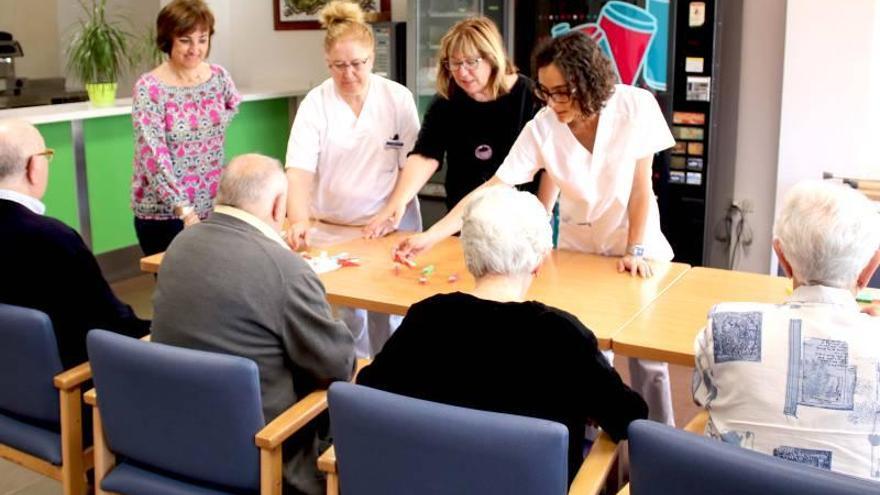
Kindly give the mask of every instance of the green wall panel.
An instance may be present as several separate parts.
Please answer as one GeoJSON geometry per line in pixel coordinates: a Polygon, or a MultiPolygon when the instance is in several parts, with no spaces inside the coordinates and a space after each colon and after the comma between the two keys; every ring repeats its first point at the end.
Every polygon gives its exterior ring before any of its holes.
{"type": "Polygon", "coordinates": [[[37,127],[45,139],[47,147],[55,149],[55,157],[50,166],[49,182],[46,193],[42,200],[46,205],[46,215],[58,219],[75,229],[79,229],[77,192],[76,191],[76,178],[70,122],[55,123],[38,125],[37,127]]]}
{"type": "MultiPolygon", "coordinates": [[[[93,251],[98,254],[137,244],[130,204],[130,186],[133,156],[133,134],[130,114],[111,117],[84,120],[84,135],[93,247],[93,251]]],[[[275,157],[283,162],[289,130],[288,109],[288,99],[278,99],[243,103],[228,130],[225,149],[227,161],[238,154],[256,152],[275,157]]],[[[66,128],[69,142],[69,124],[64,124],[66,128]]],[[[74,206],[72,219],[76,220],[76,211],[74,206]]],[[[72,171],[72,150],[70,150],[70,162],[72,171]]],[[[75,201],[75,188],[72,195],[75,201]]]]}
{"type": "Polygon", "coordinates": [[[227,161],[238,155],[245,153],[259,153],[273,157],[283,162],[286,154],[286,149],[290,128],[288,113],[288,98],[275,99],[243,103],[227,131],[225,150],[227,161]]]}
{"type": "Polygon", "coordinates": [[[92,235],[93,252],[97,254],[134,245],[137,241],[133,225],[133,215],[130,205],[130,187],[132,172],[133,150],[133,134],[130,114],[118,116],[90,119],[83,121],[88,189],[92,235]]]}

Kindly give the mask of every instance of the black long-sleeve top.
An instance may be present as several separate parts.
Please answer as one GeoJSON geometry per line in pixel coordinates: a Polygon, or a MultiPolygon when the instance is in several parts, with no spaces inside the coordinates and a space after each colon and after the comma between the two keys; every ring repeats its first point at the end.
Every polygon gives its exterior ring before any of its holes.
{"type": "Polygon", "coordinates": [[[616,441],[626,438],[626,429],[631,421],[648,417],[648,409],[644,400],[624,383],[599,350],[595,336],[573,314],[535,302],[494,302],[461,293],[451,293],[431,297],[412,306],[400,326],[371,365],[362,370],[356,381],[361,384],[412,397],[471,408],[549,419],[566,425],[569,431],[569,481],[573,478],[582,461],[585,425],[589,422],[597,423],[616,441]]]}

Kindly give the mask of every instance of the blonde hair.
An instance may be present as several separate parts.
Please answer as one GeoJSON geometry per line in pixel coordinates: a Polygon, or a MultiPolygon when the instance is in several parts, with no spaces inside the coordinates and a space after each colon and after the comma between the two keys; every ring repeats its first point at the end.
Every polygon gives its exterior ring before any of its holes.
{"type": "Polygon", "coordinates": [[[438,54],[437,92],[443,97],[448,99],[455,85],[453,79],[452,73],[447,69],[446,64],[452,54],[478,54],[485,63],[490,63],[492,70],[488,81],[489,93],[493,99],[507,93],[505,82],[505,75],[516,74],[517,70],[514,64],[510,60],[505,51],[500,33],[492,20],[481,16],[466,19],[458,22],[443,36],[438,54]]]}
{"type": "Polygon", "coordinates": [[[319,11],[318,16],[321,26],[327,30],[324,41],[325,51],[329,51],[335,43],[343,39],[350,38],[366,42],[371,48],[375,45],[372,30],[364,21],[365,17],[362,8],[356,3],[343,0],[333,0],[319,11]]]}

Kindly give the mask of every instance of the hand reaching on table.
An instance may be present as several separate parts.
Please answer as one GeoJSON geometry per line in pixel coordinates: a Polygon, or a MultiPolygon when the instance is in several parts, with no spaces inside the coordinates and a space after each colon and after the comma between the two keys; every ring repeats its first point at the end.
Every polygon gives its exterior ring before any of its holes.
{"type": "Polygon", "coordinates": [[[632,277],[638,275],[644,278],[649,278],[653,276],[653,271],[648,260],[641,256],[635,256],[627,254],[618,260],[618,271],[620,272],[629,271],[632,277]]]}
{"type": "Polygon", "coordinates": [[[392,254],[394,261],[412,262],[415,257],[422,252],[431,248],[438,241],[430,234],[430,230],[422,233],[415,234],[404,239],[394,247],[392,254]]]}
{"type": "Polygon", "coordinates": [[[309,231],[311,226],[309,220],[303,220],[291,224],[287,232],[286,240],[293,250],[305,249],[309,247],[309,238],[310,236],[309,231]]]}
{"type": "Polygon", "coordinates": [[[374,216],[362,230],[363,237],[369,239],[383,237],[388,234],[397,230],[399,225],[406,210],[406,204],[400,207],[396,208],[388,204],[374,216]]]}

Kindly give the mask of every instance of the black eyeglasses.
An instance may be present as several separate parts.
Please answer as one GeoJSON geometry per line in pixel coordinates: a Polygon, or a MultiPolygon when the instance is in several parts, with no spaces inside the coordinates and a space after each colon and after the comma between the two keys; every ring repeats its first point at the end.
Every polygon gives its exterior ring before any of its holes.
{"type": "Polygon", "coordinates": [[[541,85],[537,85],[535,88],[534,93],[537,98],[544,102],[551,100],[556,103],[570,103],[572,95],[576,93],[576,88],[567,88],[564,90],[551,91],[541,85]]]}

